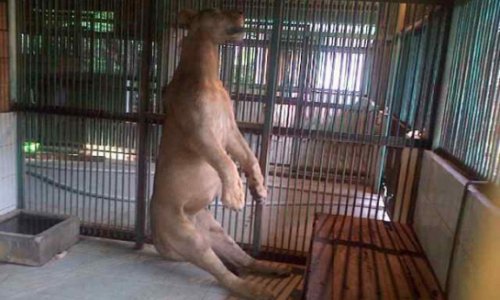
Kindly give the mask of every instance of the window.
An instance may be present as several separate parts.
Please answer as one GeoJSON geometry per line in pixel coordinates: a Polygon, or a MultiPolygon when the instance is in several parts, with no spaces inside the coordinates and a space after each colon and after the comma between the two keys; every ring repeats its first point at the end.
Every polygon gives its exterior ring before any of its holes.
{"type": "Polygon", "coordinates": [[[316,68],[317,77],[314,86],[315,88],[325,90],[338,90],[352,92],[360,92],[361,88],[363,68],[364,66],[364,54],[356,54],[332,52],[323,52],[319,54],[319,60],[321,63],[316,68]]]}

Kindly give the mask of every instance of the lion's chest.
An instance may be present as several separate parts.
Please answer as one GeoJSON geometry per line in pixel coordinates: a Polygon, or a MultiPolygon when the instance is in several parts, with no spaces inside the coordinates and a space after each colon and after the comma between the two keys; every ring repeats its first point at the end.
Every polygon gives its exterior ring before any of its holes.
{"type": "Polygon", "coordinates": [[[211,120],[213,132],[217,134],[224,141],[226,140],[227,134],[232,125],[234,121],[234,117],[231,100],[228,94],[224,89],[216,95],[215,100],[210,104],[212,113],[211,120]]]}

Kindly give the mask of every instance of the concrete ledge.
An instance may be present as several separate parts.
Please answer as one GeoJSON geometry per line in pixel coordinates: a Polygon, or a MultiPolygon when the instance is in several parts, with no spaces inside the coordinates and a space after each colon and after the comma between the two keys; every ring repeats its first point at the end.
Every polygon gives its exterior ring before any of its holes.
{"type": "Polygon", "coordinates": [[[40,266],[44,264],[48,261],[55,255],[67,249],[77,242],[79,238],[79,231],[80,223],[78,218],[73,216],[64,216],[31,212],[27,211],[17,210],[0,217],[0,261],[33,266],[40,266]]]}

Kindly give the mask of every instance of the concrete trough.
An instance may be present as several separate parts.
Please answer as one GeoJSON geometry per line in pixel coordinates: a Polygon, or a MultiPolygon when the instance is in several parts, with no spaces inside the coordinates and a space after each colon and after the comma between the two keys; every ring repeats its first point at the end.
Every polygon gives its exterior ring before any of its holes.
{"type": "Polygon", "coordinates": [[[57,254],[66,250],[78,241],[80,223],[78,217],[68,216],[64,216],[31,212],[22,210],[17,210],[0,217],[0,262],[4,262],[35,266],[41,266],[47,262],[57,254]]]}

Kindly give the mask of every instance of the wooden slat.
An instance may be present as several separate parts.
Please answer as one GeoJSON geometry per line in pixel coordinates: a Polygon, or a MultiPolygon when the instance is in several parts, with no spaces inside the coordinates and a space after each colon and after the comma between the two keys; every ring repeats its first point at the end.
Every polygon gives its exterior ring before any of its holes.
{"type": "MultiPolygon", "coordinates": [[[[331,271],[328,275],[331,279],[329,281],[331,288],[327,287],[322,290],[316,292],[317,294],[324,295],[324,299],[342,299],[343,279],[343,273],[346,267],[347,259],[347,247],[343,246],[335,246],[335,254],[331,271]]],[[[321,299],[307,296],[306,299],[321,299]]],[[[316,281],[316,279],[311,279],[311,281],[316,281]]]]}
{"type": "Polygon", "coordinates": [[[376,299],[379,291],[377,274],[376,273],[378,270],[375,264],[374,253],[375,251],[371,250],[361,249],[360,252],[360,270],[361,278],[360,276],[361,286],[361,299],[376,299]]]}
{"type": "Polygon", "coordinates": [[[413,231],[407,225],[345,216],[318,215],[315,220],[313,237],[306,275],[305,299],[444,299],[443,294],[413,231]]]}
{"type": "Polygon", "coordinates": [[[340,299],[360,299],[360,283],[359,262],[360,248],[356,247],[347,247],[347,260],[345,274],[339,273],[334,273],[334,281],[336,277],[346,276],[342,280],[344,281],[342,285],[342,295],[340,299]]]}
{"type": "Polygon", "coordinates": [[[396,287],[396,283],[395,279],[390,272],[389,267],[389,263],[387,255],[379,252],[375,252],[374,254],[377,267],[377,273],[379,274],[380,294],[379,299],[399,299],[398,294],[396,287]]]}

